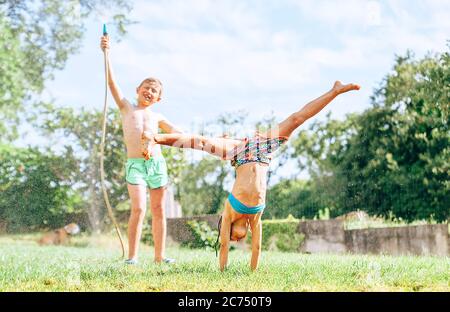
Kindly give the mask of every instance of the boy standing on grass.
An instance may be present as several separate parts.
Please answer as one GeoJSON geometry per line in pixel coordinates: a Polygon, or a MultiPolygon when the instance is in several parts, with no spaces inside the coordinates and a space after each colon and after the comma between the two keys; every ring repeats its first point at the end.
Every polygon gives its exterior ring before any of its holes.
{"type": "MultiPolygon", "coordinates": [[[[166,221],[165,216],[165,204],[166,186],[168,182],[167,167],[159,145],[153,149],[153,157],[147,161],[142,157],[141,142],[141,136],[144,131],[157,134],[160,127],[165,133],[182,133],[160,114],[151,111],[149,107],[161,100],[162,84],[157,78],[148,78],[142,81],[136,90],[137,94],[137,104],[133,105],[124,97],[114,78],[109,59],[107,56],[108,83],[111,93],[121,113],[124,138],[127,151],[126,174],[127,187],[131,202],[131,213],[128,225],[128,236],[129,250],[127,264],[137,264],[138,250],[146,208],[146,192],[148,187],[150,195],[150,204],[152,216],[152,230],[155,252],[155,262],[161,262],[172,263],[174,259],[165,258],[166,221]]],[[[101,36],[101,49],[109,52],[109,36],[101,36]]]]}

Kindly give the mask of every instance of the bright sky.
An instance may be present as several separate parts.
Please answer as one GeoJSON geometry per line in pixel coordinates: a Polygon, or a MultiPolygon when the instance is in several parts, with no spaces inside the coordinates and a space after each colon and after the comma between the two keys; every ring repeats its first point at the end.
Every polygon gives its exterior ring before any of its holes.
{"type": "MultiPolygon", "coordinates": [[[[419,57],[430,51],[441,52],[446,49],[446,40],[450,39],[450,0],[400,1],[355,0],[337,1],[298,0],[262,1],[225,0],[221,1],[195,0],[188,1],[178,0],[156,1],[140,0],[133,3],[134,8],[130,17],[139,23],[129,27],[129,34],[120,42],[112,35],[111,59],[118,82],[127,97],[134,98],[135,88],[144,77],[153,76],[160,78],[164,85],[164,99],[153,108],[164,114],[173,122],[188,130],[192,122],[212,120],[222,112],[246,109],[255,121],[273,112],[280,120],[330,88],[335,80],[359,83],[362,87],[361,92],[344,95],[325,109],[338,119],[351,112],[361,111],[368,107],[372,91],[392,67],[395,55],[402,55],[410,48],[419,57]]],[[[97,20],[89,23],[80,53],[71,57],[65,69],[57,73],[54,81],[48,83],[47,94],[53,96],[58,105],[79,106],[102,109],[104,84],[103,58],[99,46],[102,23],[97,20]]]]}
{"type": "MultiPolygon", "coordinates": [[[[331,110],[332,116],[341,119],[348,113],[362,111],[369,107],[369,96],[393,66],[395,55],[404,55],[407,49],[413,50],[417,57],[421,57],[429,51],[442,52],[446,50],[446,40],[450,39],[450,1],[446,0],[347,0],[343,1],[293,0],[262,1],[228,0],[175,0],[157,1],[139,0],[134,2],[130,18],[139,22],[129,28],[129,34],[119,43],[113,33],[110,56],[118,83],[126,96],[133,100],[136,87],[144,77],[156,76],[164,83],[164,99],[153,108],[185,130],[190,132],[193,123],[212,120],[221,113],[246,109],[254,121],[273,113],[280,120],[329,89],[335,80],[359,83],[362,87],[361,91],[341,96],[316,117],[321,119],[331,110]]],[[[53,97],[57,105],[103,109],[104,77],[103,58],[99,45],[101,33],[101,21],[90,21],[80,53],[71,57],[64,70],[56,73],[55,80],[48,83],[46,95],[53,97]]]]}

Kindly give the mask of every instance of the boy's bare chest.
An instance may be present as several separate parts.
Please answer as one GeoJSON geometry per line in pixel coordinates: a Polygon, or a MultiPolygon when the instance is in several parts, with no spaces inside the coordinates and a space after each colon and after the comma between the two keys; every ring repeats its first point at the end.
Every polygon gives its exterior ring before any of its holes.
{"type": "Polygon", "coordinates": [[[154,117],[155,116],[152,116],[151,112],[143,110],[137,110],[139,111],[134,111],[130,112],[128,116],[125,116],[124,121],[124,126],[130,129],[131,130],[132,129],[141,131],[150,130],[155,127],[155,122],[157,125],[157,122],[154,117]]]}

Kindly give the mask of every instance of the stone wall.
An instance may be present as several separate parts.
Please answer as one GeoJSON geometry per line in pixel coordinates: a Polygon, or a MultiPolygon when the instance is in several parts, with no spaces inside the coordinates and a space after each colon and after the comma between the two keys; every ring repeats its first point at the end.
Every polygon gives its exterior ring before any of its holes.
{"type": "Polygon", "coordinates": [[[344,227],[343,226],[343,221],[339,220],[315,220],[311,221],[303,221],[299,223],[298,232],[304,234],[305,238],[303,243],[300,247],[300,252],[311,253],[345,253],[346,251],[344,227]]]}
{"type": "Polygon", "coordinates": [[[348,252],[359,254],[378,254],[401,255],[431,255],[446,256],[449,254],[448,245],[448,228],[447,224],[437,224],[433,225],[404,226],[400,227],[378,228],[367,229],[351,230],[345,231],[345,241],[348,252]]]}
{"type": "MultiPolygon", "coordinates": [[[[330,220],[312,220],[299,222],[298,231],[306,237],[299,248],[300,252],[309,253],[333,253],[341,254],[345,253],[366,254],[411,255],[427,255],[448,256],[450,252],[450,241],[448,233],[448,224],[443,224],[376,228],[353,230],[344,230],[344,221],[336,219],[330,220]]],[[[216,229],[220,215],[205,215],[193,217],[173,218],[167,219],[167,234],[169,241],[180,243],[187,241],[193,238],[186,222],[190,220],[206,221],[212,229],[216,229]]]]}

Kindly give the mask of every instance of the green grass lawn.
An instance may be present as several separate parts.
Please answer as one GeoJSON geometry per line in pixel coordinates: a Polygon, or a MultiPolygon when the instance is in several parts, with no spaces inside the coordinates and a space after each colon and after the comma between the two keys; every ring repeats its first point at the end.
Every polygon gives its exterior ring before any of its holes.
{"type": "Polygon", "coordinates": [[[218,270],[218,260],[213,251],[197,250],[169,247],[166,254],[177,259],[177,264],[153,264],[153,248],[142,245],[140,252],[140,263],[136,266],[126,266],[120,258],[119,244],[116,240],[102,236],[94,238],[80,237],[73,241],[71,247],[42,247],[37,245],[35,235],[0,236],[0,291],[205,291],[441,291],[448,292],[450,288],[450,259],[441,257],[405,257],[350,255],[309,255],[297,253],[263,252],[259,268],[255,273],[249,270],[250,253],[235,249],[230,252],[228,269],[223,273],[218,270]]]}

